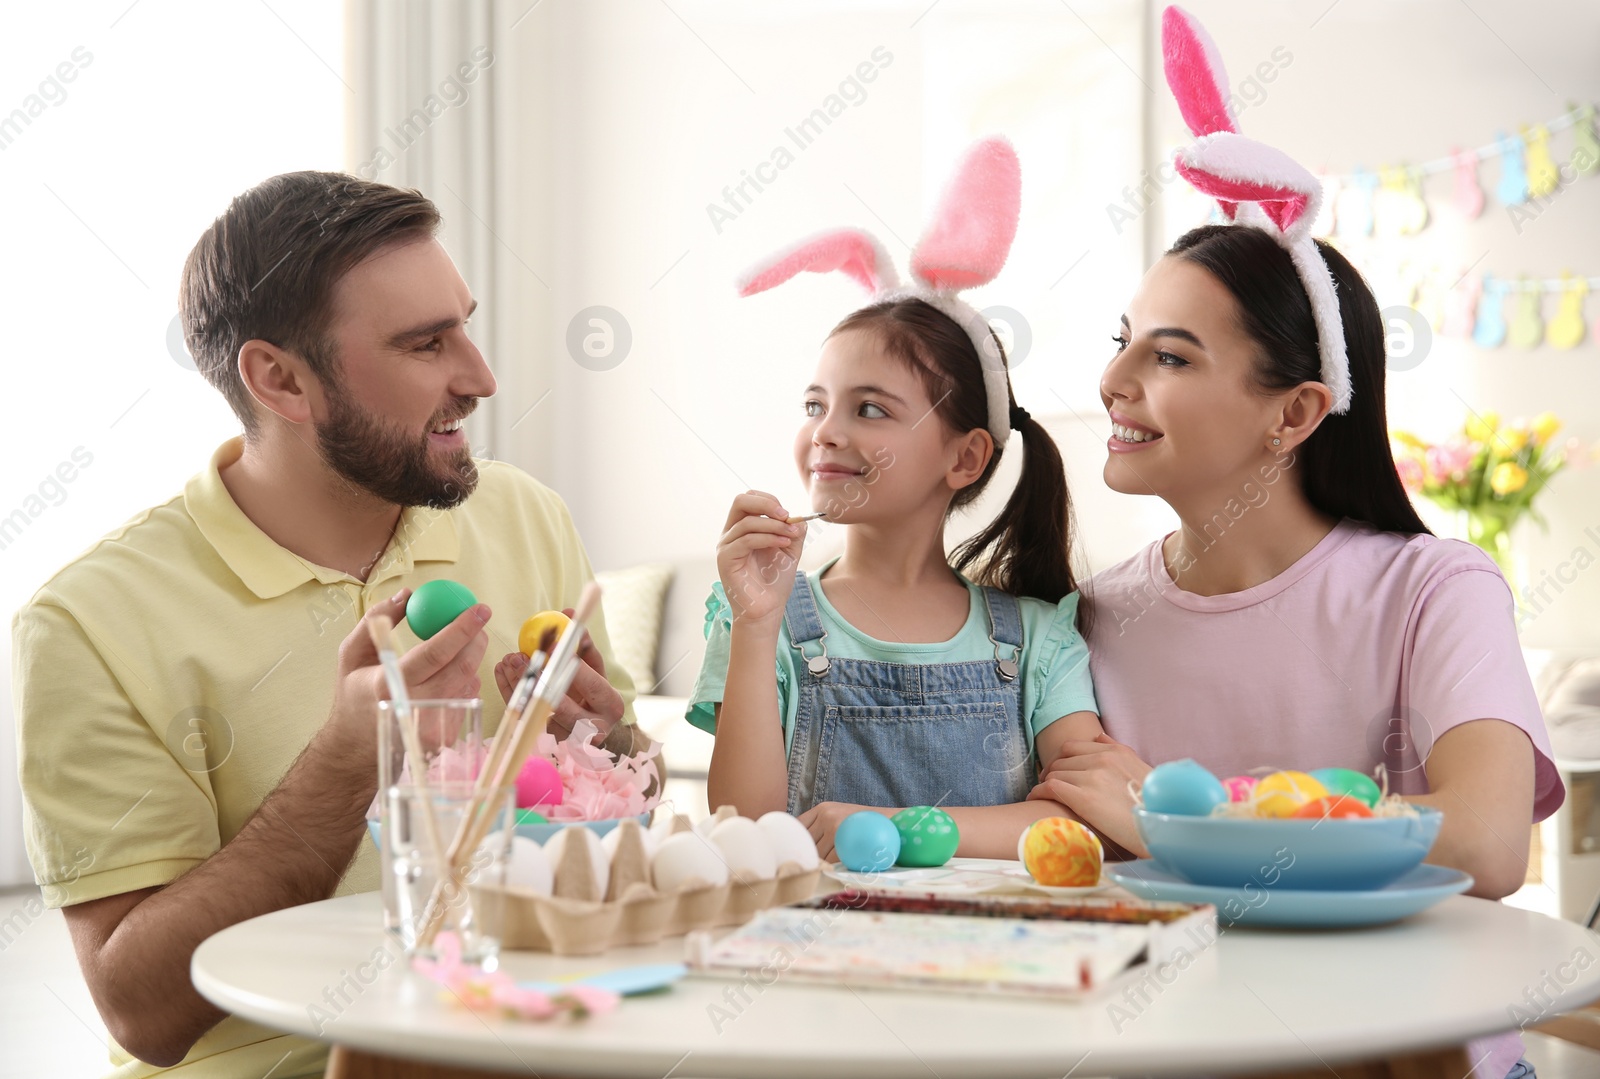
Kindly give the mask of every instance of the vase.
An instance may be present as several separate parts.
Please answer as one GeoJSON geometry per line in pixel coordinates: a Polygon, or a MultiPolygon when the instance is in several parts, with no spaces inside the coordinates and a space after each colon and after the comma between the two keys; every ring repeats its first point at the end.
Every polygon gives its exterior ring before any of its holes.
{"type": "Polygon", "coordinates": [[[1497,514],[1478,514],[1467,511],[1467,539],[1490,555],[1500,569],[1514,597],[1518,595],[1519,575],[1513,541],[1513,530],[1516,522],[1497,514]]]}

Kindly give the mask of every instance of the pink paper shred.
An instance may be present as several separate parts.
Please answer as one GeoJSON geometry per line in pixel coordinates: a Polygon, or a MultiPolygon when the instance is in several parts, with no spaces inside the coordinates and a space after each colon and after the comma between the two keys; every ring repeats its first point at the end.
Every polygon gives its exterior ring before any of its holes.
{"type": "Polygon", "coordinates": [[[558,742],[553,734],[547,732],[538,739],[533,752],[553,760],[563,782],[563,801],[561,805],[534,807],[552,821],[595,821],[637,816],[653,810],[660,799],[657,758],[661,746],[654,742],[645,750],[630,756],[620,756],[590,742],[599,732],[589,720],[578,720],[570,737],[558,742]],[[654,784],[659,789],[649,797],[644,793],[654,784]]]}

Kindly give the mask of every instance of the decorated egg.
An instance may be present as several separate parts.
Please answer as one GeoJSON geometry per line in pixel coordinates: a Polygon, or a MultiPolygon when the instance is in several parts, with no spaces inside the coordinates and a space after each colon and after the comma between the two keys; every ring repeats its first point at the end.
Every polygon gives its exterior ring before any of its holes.
{"type": "Polygon", "coordinates": [[[527,808],[519,808],[516,812],[515,824],[520,825],[536,825],[549,823],[547,817],[537,811],[527,808]]]}
{"type": "Polygon", "coordinates": [[[942,867],[954,855],[959,844],[959,830],[954,820],[943,810],[929,806],[918,806],[902,810],[890,818],[900,836],[900,849],[896,864],[908,867],[942,867]]]}
{"type": "Polygon", "coordinates": [[[720,851],[707,838],[692,831],[671,835],[661,843],[651,859],[652,882],[657,890],[663,892],[675,892],[694,883],[717,886],[727,883],[729,876],[729,868],[720,851]]]}
{"type": "Polygon", "coordinates": [[[820,861],[816,846],[807,829],[796,817],[781,811],[771,811],[759,818],[756,823],[766,837],[779,867],[792,863],[807,871],[816,868],[820,861]]]}
{"type": "Polygon", "coordinates": [[[767,880],[776,876],[777,862],[765,833],[754,821],[744,817],[732,817],[718,823],[711,831],[710,840],[721,852],[732,874],[748,880],[767,880]]]}
{"type": "Polygon", "coordinates": [[[545,842],[543,850],[552,870],[557,894],[565,897],[601,899],[606,895],[610,872],[610,860],[594,831],[581,825],[570,825],[559,830],[545,842]],[[586,845],[594,886],[592,895],[585,894],[589,889],[576,890],[577,882],[563,882],[563,860],[568,845],[576,843],[586,845]]]}
{"type": "Polygon", "coordinates": [[[1239,802],[1248,801],[1257,782],[1256,777],[1244,775],[1230,777],[1222,781],[1231,802],[1239,802]]]}
{"type": "Polygon", "coordinates": [[[539,613],[527,619],[523,624],[518,635],[518,649],[523,655],[531,658],[538,649],[541,638],[547,629],[554,629],[559,636],[571,622],[570,618],[561,611],[550,610],[539,613]]]}
{"type": "Polygon", "coordinates": [[[1051,887],[1091,887],[1099,883],[1103,856],[1102,843],[1091,830],[1080,822],[1064,817],[1048,817],[1035,822],[1019,837],[1018,858],[1036,882],[1051,887]]]}
{"type": "Polygon", "coordinates": [[[1256,785],[1253,794],[1257,816],[1273,818],[1287,818],[1307,802],[1326,796],[1329,792],[1323,785],[1307,773],[1298,771],[1277,771],[1262,777],[1256,785]]]}
{"type": "Polygon", "coordinates": [[[443,579],[435,579],[419,585],[408,599],[406,607],[406,621],[416,637],[426,640],[433,636],[478,602],[472,592],[459,583],[443,579]]]}
{"type": "Polygon", "coordinates": [[[520,769],[515,782],[518,808],[560,805],[564,794],[561,776],[555,764],[547,758],[532,754],[520,769]]]}
{"type": "Polygon", "coordinates": [[[900,854],[901,841],[899,828],[889,817],[869,810],[862,810],[847,816],[837,827],[834,841],[836,852],[842,865],[848,870],[862,873],[881,872],[893,866],[900,854]]]}
{"type": "Polygon", "coordinates": [[[1209,815],[1213,807],[1229,801],[1229,794],[1218,778],[1191,758],[1159,764],[1145,776],[1140,795],[1144,808],[1153,812],[1181,815],[1200,816],[1209,815]]]}
{"type": "Polygon", "coordinates": [[[1307,801],[1289,816],[1298,819],[1355,818],[1369,818],[1373,816],[1371,809],[1362,801],[1352,796],[1340,794],[1335,794],[1307,801]]]}
{"type": "Polygon", "coordinates": [[[1363,802],[1369,807],[1375,806],[1381,797],[1381,791],[1378,785],[1371,777],[1352,769],[1335,767],[1314,770],[1309,774],[1318,781],[1332,794],[1349,796],[1363,802]]]}

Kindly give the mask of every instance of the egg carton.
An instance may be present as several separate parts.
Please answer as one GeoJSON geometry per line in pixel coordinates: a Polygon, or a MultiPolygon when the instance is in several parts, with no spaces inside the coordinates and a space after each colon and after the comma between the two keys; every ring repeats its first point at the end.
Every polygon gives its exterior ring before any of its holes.
{"type": "MultiPolygon", "coordinates": [[[[755,879],[734,870],[726,883],[714,884],[692,878],[675,891],[660,891],[652,885],[649,856],[638,822],[623,821],[604,898],[599,897],[591,847],[585,842],[566,842],[554,869],[553,895],[546,895],[515,885],[475,885],[479,903],[498,906],[502,949],[543,951],[559,955],[598,955],[614,947],[648,944],[697,930],[743,925],[761,910],[814,898],[824,871],[820,864],[808,870],[793,862],[781,864],[774,878],[755,879]]],[[[668,829],[669,835],[693,830],[687,818],[678,815],[668,829]]],[[[724,806],[716,819],[724,819],[732,812],[724,806]]]]}

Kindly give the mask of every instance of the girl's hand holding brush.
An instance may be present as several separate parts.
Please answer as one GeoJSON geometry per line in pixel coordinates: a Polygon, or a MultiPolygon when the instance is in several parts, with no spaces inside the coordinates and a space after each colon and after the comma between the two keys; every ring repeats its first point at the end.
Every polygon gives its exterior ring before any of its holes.
{"type": "Polygon", "coordinates": [[[777,625],[794,584],[794,574],[804,545],[807,529],[806,517],[792,520],[775,496],[759,491],[749,491],[735,498],[716,552],[719,576],[736,624],[777,625]]]}

